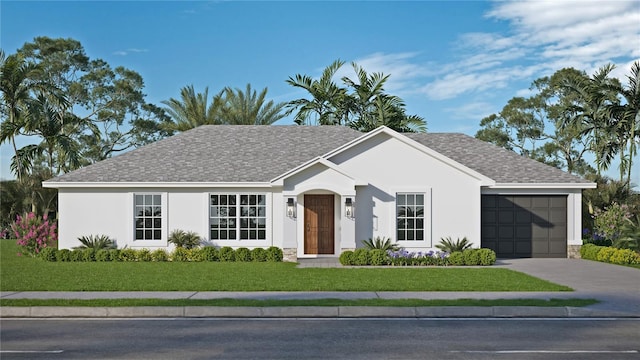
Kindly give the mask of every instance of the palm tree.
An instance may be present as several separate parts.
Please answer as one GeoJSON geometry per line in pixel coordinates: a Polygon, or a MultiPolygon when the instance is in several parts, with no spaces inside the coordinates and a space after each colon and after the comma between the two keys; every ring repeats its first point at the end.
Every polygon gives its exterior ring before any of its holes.
{"type": "Polygon", "coordinates": [[[220,117],[222,122],[226,124],[239,125],[270,125],[277,121],[285,116],[282,111],[286,103],[276,103],[272,100],[265,103],[265,99],[267,92],[267,88],[264,88],[259,94],[254,90],[251,89],[251,85],[247,84],[245,92],[237,88],[235,90],[228,87],[223,90],[224,94],[221,99],[223,104],[220,110],[220,117]]]}
{"type": "Polygon", "coordinates": [[[618,131],[614,131],[618,136],[619,141],[614,144],[617,146],[612,146],[606,149],[606,156],[613,157],[612,153],[620,152],[621,160],[621,181],[623,177],[624,170],[626,170],[626,182],[629,187],[632,173],[633,158],[637,153],[637,143],[640,142],[640,61],[635,61],[631,69],[631,74],[627,76],[628,82],[628,86],[623,86],[617,82],[605,83],[603,91],[612,91],[621,95],[625,103],[613,102],[606,105],[606,113],[614,121],[613,126],[618,131]],[[628,148],[628,152],[625,157],[625,148],[628,148]]]}
{"type": "Polygon", "coordinates": [[[192,84],[181,89],[181,101],[173,98],[161,102],[166,106],[165,110],[174,121],[166,126],[164,130],[182,132],[203,125],[213,125],[221,123],[220,116],[220,110],[222,105],[221,94],[214,96],[213,103],[208,104],[208,86],[203,93],[196,93],[192,84]]]}
{"type": "MultiPolygon", "coordinates": [[[[9,141],[12,145],[16,155],[18,151],[15,141],[16,136],[21,135],[24,128],[26,118],[29,116],[28,111],[28,105],[33,99],[33,92],[40,87],[41,84],[33,80],[39,71],[39,69],[36,65],[27,62],[21,57],[17,55],[11,55],[5,58],[4,52],[0,49],[0,91],[2,94],[2,107],[1,112],[4,119],[0,128],[0,144],[9,141]]],[[[26,170],[21,164],[13,170],[19,179],[26,174],[26,170]]]]}
{"type": "Polygon", "coordinates": [[[385,93],[384,85],[390,76],[382,73],[374,73],[369,75],[363,68],[352,62],[352,64],[357,77],[357,82],[347,77],[342,78],[343,82],[354,91],[350,95],[352,107],[350,112],[355,115],[355,119],[349,122],[349,126],[359,131],[368,132],[380,126],[386,126],[400,132],[422,132],[426,131],[426,123],[423,118],[416,115],[407,116],[404,109],[405,105],[402,99],[399,97],[385,93]]]}
{"type": "Polygon", "coordinates": [[[582,134],[587,136],[591,151],[596,155],[596,168],[598,175],[609,167],[612,159],[611,149],[616,148],[613,144],[617,140],[609,121],[610,117],[606,111],[606,105],[617,102],[617,93],[609,88],[617,81],[608,76],[615,67],[610,64],[601,68],[590,78],[583,75],[575,75],[566,80],[564,85],[570,92],[574,92],[581,101],[575,104],[571,111],[579,114],[571,119],[580,123],[571,125],[583,129],[582,134]]]}
{"type": "Polygon", "coordinates": [[[312,99],[301,98],[290,102],[286,105],[288,109],[285,116],[297,111],[293,121],[300,125],[341,125],[346,122],[349,114],[349,106],[345,105],[349,100],[346,94],[346,89],[337,86],[333,81],[333,77],[338,70],[344,65],[344,62],[338,59],[326,68],[324,70],[320,78],[316,80],[306,75],[297,74],[285,81],[292,86],[306,90],[311,95],[312,99]]]}

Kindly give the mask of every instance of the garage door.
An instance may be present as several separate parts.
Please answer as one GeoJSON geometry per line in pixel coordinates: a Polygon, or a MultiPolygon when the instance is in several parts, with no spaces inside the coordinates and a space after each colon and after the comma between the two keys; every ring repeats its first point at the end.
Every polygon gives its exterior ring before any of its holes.
{"type": "Polygon", "coordinates": [[[506,258],[525,257],[550,257],[567,258],[567,196],[521,196],[483,195],[481,202],[481,246],[495,250],[498,257],[506,258]]]}

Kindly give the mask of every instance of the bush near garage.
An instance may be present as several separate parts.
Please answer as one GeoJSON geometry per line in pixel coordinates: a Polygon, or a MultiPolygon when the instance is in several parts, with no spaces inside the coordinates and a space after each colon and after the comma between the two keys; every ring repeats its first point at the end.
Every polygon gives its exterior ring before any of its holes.
{"type": "Polygon", "coordinates": [[[640,254],[630,249],[619,249],[612,247],[604,246],[600,246],[592,244],[584,244],[580,250],[581,258],[584,259],[616,264],[623,265],[635,265],[640,264],[640,254]]]}

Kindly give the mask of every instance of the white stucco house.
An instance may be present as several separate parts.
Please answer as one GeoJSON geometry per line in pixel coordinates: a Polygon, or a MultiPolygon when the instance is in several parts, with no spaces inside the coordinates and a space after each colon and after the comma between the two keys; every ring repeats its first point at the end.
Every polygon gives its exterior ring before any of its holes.
{"type": "Polygon", "coordinates": [[[79,236],[105,234],[116,240],[118,247],[154,249],[168,247],[168,234],[175,229],[198,232],[210,245],[254,248],[273,246],[282,248],[287,259],[340,255],[341,251],[362,247],[361,240],[378,236],[390,238],[408,250],[421,251],[433,249],[442,237],[467,238],[477,247],[492,248],[501,257],[572,257],[581,244],[581,191],[596,184],[463,134],[448,133],[400,134],[384,126],[365,134],[340,126],[216,126],[200,127],[46,181],[42,185],[59,190],[59,248],[70,248],[79,245],[79,236]]]}

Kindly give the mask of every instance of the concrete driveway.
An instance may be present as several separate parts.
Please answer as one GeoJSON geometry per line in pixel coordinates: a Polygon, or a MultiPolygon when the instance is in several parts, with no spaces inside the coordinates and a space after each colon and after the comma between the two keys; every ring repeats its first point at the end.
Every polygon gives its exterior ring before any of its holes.
{"type": "Polygon", "coordinates": [[[580,259],[532,259],[499,259],[496,265],[524,273],[559,284],[568,286],[574,289],[576,297],[593,297],[603,302],[590,307],[605,310],[612,310],[640,314],[640,269],[580,259]]]}

